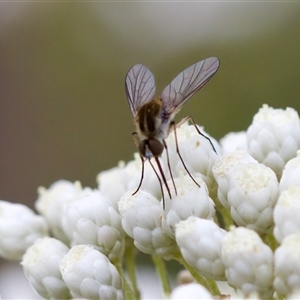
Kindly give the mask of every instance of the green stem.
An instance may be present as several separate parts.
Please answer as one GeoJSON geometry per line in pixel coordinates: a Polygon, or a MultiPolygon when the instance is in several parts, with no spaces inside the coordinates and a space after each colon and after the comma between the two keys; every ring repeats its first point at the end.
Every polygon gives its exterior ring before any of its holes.
{"type": "Polygon", "coordinates": [[[224,224],[224,228],[222,229],[228,230],[230,226],[231,225],[233,224],[230,213],[225,207],[221,206],[220,206],[218,210],[222,217],[224,224]]]}
{"type": "Polygon", "coordinates": [[[221,295],[221,293],[215,281],[210,279],[207,279],[207,283],[211,292],[212,292],[212,294],[216,296],[217,295],[221,295]]]}
{"type": "Polygon", "coordinates": [[[271,248],[273,252],[276,250],[279,245],[272,232],[271,232],[267,234],[264,239],[266,243],[267,244],[268,244],[270,248],[271,248]]]}
{"type": "Polygon", "coordinates": [[[136,268],[135,257],[136,253],[136,249],[134,245],[133,241],[130,237],[126,237],[126,244],[125,259],[126,267],[129,279],[131,283],[135,297],[135,299],[140,299],[140,293],[137,285],[136,268]]]}
{"type": "Polygon", "coordinates": [[[121,262],[117,262],[114,264],[118,271],[120,275],[122,280],[124,293],[125,295],[125,299],[129,300],[136,299],[134,293],[133,289],[132,288],[128,282],[125,276],[123,271],[121,262]]]}
{"type": "Polygon", "coordinates": [[[165,297],[168,298],[171,292],[171,290],[167,275],[165,264],[162,258],[159,256],[155,254],[152,254],[152,259],[155,265],[156,269],[156,270],[161,280],[164,294],[165,297]]]}
{"type": "Polygon", "coordinates": [[[214,280],[207,279],[205,278],[195,270],[192,266],[187,263],[181,255],[178,255],[176,258],[191,274],[194,277],[196,281],[207,289],[214,295],[220,295],[220,292],[218,287],[214,280]]]}

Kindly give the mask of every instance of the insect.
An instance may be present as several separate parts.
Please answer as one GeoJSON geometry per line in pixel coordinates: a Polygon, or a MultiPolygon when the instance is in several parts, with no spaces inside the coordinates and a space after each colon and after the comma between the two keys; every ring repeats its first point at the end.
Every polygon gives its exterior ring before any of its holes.
{"type": "MultiPolygon", "coordinates": [[[[208,82],[217,71],[219,67],[219,60],[215,57],[210,57],[192,65],[176,76],[174,80],[165,88],[159,97],[153,98],[156,91],[154,76],[148,68],[140,64],[134,65],[128,72],[125,79],[125,89],[130,109],[133,115],[136,126],[136,131],[132,133],[141,156],[142,162],[142,173],[140,182],[138,188],[133,194],[137,193],[142,183],[144,175],[144,162],[148,159],[156,174],[161,186],[163,200],[164,202],[164,195],[161,180],[151,161],[153,157],[156,162],[164,184],[167,189],[170,199],[171,197],[170,189],[167,184],[165,176],[158,158],[166,148],[168,166],[175,191],[177,194],[169,162],[166,139],[171,131],[174,130],[176,140],[176,128],[173,120],[175,116],[189,99],[208,82]],[[135,140],[137,135],[139,140],[135,140]]],[[[199,185],[191,175],[187,169],[181,156],[176,142],[177,152],[187,172],[199,187],[199,185]]],[[[204,136],[194,124],[199,134],[209,139],[208,137],[204,136]]],[[[188,116],[184,121],[190,118],[188,116]]],[[[209,140],[213,148],[211,141],[209,140]]]]}

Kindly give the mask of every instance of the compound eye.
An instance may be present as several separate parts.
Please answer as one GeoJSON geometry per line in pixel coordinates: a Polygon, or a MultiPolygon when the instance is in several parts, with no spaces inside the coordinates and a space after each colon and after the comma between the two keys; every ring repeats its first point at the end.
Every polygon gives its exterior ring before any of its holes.
{"type": "Polygon", "coordinates": [[[152,139],[147,139],[139,142],[139,151],[142,156],[147,158],[150,159],[153,157],[155,157],[160,156],[164,149],[164,147],[162,143],[156,140],[152,139]]]}
{"type": "Polygon", "coordinates": [[[153,139],[149,139],[148,142],[149,149],[152,153],[154,157],[160,156],[162,153],[164,149],[164,147],[162,143],[158,141],[153,139]]]}

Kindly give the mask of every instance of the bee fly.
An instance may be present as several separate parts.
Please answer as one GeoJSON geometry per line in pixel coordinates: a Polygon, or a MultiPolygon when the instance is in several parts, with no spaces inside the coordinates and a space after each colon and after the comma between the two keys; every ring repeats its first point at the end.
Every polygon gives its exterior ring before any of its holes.
{"type": "MultiPolygon", "coordinates": [[[[176,149],[185,169],[195,183],[199,186],[186,167],[178,148],[175,123],[173,120],[175,116],[186,102],[209,81],[219,68],[219,60],[215,57],[211,57],[194,64],[183,71],[166,87],[158,98],[153,98],[155,91],[155,83],[154,76],[148,68],[140,64],[135,65],[128,71],[125,81],[125,88],[128,102],[136,124],[136,132],[132,133],[136,145],[139,151],[142,161],[142,172],[140,182],[138,188],[133,194],[137,193],[142,183],[144,175],[144,165],[145,159],[149,161],[160,183],[163,201],[163,206],[165,209],[164,198],[164,194],[160,177],[152,163],[150,158],[154,158],[157,164],[161,177],[171,199],[171,194],[165,176],[158,158],[162,153],[165,148],[166,150],[168,167],[175,191],[177,193],[169,162],[167,147],[165,140],[173,129],[174,130],[176,145],[176,149]],[[135,140],[137,135],[139,140],[135,140]]],[[[190,118],[200,134],[209,140],[215,152],[215,150],[209,138],[201,133],[191,118],[189,117],[183,119],[180,123],[184,122],[190,118]]]]}

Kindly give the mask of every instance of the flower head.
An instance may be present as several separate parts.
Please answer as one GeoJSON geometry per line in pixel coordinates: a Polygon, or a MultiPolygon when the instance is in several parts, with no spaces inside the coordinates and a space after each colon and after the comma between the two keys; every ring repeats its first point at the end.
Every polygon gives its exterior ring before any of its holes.
{"type": "Polygon", "coordinates": [[[21,260],[23,255],[28,247],[32,245],[37,239],[48,235],[48,227],[45,220],[42,216],[37,215],[29,208],[21,204],[15,204],[5,201],[0,201],[0,256],[9,260],[21,260]]]}
{"type": "Polygon", "coordinates": [[[60,269],[63,279],[70,290],[73,297],[77,298],[96,299],[110,300],[113,299],[119,300],[124,299],[122,287],[121,279],[117,270],[110,262],[105,255],[89,246],[83,245],[77,245],[72,248],[60,262],[60,269]]]}
{"type": "Polygon", "coordinates": [[[283,170],[285,163],[295,156],[297,151],[300,147],[300,125],[298,112],[289,107],[284,110],[282,109],[275,109],[265,104],[254,117],[253,121],[247,132],[247,137],[249,153],[257,160],[269,167],[275,172],[279,179],[283,170]]]}
{"type": "Polygon", "coordinates": [[[229,285],[237,289],[241,290],[246,297],[256,291],[261,297],[270,299],[273,293],[272,285],[273,275],[273,254],[270,248],[262,242],[258,234],[251,230],[242,227],[236,228],[232,227],[230,232],[223,238],[222,247],[222,259],[225,266],[225,272],[229,285]]]}
{"type": "Polygon", "coordinates": [[[60,241],[53,238],[45,237],[46,238],[41,238],[35,241],[33,245],[29,247],[24,255],[21,263],[23,267],[24,272],[30,283],[37,292],[38,294],[47,299],[71,299],[70,292],[62,278],[59,268],[59,261],[66,255],[69,250],[67,246],[60,241]]]}
{"type": "Polygon", "coordinates": [[[82,190],[81,184],[78,181],[74,183],[64,180],[59,180],[51,185],[48,189],[41,187],[38,188],[38,192],[39,196],[35,204],[35,206],[38,212],[45,217],[53,235],[53,236],[69,245],[70,241],[62,227],[62,217],[65,204],[66,206],[67,201],[77,196],[82,190]]]}
{"type": "Polygon", "coordinates": [[[121,224],[121,217],[108,198],[102,195],[100,191],[87,188],[75,198],[69,201],[65,208],[62,220],[62,224],[65,232],[67,233],[72,245],[86,244],[93,247],[109,257],[112,261],[120,259],[124,250],[124,236],[121,224]]]}

